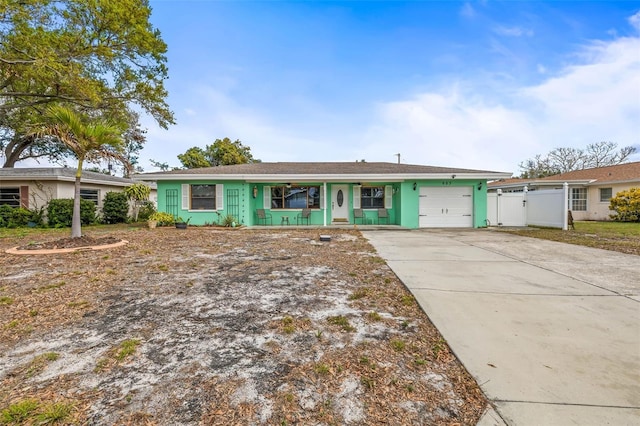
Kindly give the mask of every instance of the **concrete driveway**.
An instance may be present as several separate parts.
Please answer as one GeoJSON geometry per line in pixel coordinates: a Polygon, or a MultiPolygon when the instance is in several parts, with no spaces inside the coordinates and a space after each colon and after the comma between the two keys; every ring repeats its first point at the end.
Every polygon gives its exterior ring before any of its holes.
{"type": "Polygon", "coordinates": [[[398,230],[394,231],[363,231],[364,235],[409,289],[467,369],[476,379],[496,410],[481,420],[482,425],[640,425],[640,257],[607,251],[517,236],[490,230],[398,230]]]}

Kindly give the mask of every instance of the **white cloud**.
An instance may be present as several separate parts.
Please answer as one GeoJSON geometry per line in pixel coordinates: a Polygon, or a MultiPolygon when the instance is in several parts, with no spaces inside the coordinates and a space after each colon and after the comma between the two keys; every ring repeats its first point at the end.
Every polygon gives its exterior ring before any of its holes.
{"type": "Polygon", "coordinates": [[[526,36],[530,37],[534,35],[534,31],[530,29],[526,29],[516,26],[512,27],[498,26],[492,30],[497,34],[504,36],[517,37],[526,36]]]}
{"type": "Polygon", "coordinates": [[[309,116],[316,126],[299,122],[284,110],[273,111],[243,104],[234,94],[233,88],[198,87],[193,89],[188,109],[196,115],[185,112],[177,118],[179,124],[166,131],[151,128],[143,158],[152,158],[177,165],[176,155],[193,146],[204,146],[219,137],[239,138],[250,147],[255,157],[267,161],[353,161],[357,159],[393,162],[395,153],[401,152],[403,162],[408,163],[517,172],[518,163],[537,154],[543,154],[558,146],[583,147],[590,143],[608,140],[623,146],[638,144],[640,125],[640,37],[627,37],[608,42],[594,42],[568,59],[578,63],[553,73],[541,64],[536,67],[545,80],[538,84],[524,87],[504,87],[517,79],[489,80],[485,77],[443,84],[438,90],[422,91],[411,96],[379,103],[374,108],[363,104],[358,111],[371,111],[364,123],[354,124],[353,116],[339,120],[329,113],[333,106],[303,105],[304,113],[295,116],[309,116]]]}
{"type": "Polygon", "coordinates": [[[633,27],[637,30],[640,31],[640,11],[639,11],[635,13],[635,14],[628,18],[628,21],[632,27],[633,27]]]}
{"type": "MultiPolygon", "coordinates": [[[[385,153],[391,154],[397,152],[402,154],[403,161],[407,163],[511,171],[512,165],[508,159],[513,157],[524,148],[535,149],[536,140],[532,137],[533,129],[526,116],[518,111],[511,111],[500,105],[492,105],[468,93],[464,93],[455,87],[448,93],[428,93],[419,95],[409,100],[393,102],[381,105],[379,112],[380,123],[372,127],[365,137],[366,149],[363,154],[367,152],[378,152],[383,157],[385,153]]],[[[378,158],[379,161],[389,161],[385,158],[378,158]]]]}
{"type": "Polygon", "coordinates": [[[473,7],[470,3],[466,2],[462,7],[460,10],[460,15],[466,18],[472,18],[474,17],[476,13],[473,7]]]}
{"type": "Polygon", "coordinates": [[[640,131],[640,58],[637,53],[640,49],[640,38],[622,38],[609,43],[594,43],[582,52],[583,64],[568,67],[559,74],[537,85],[518,89],[501,94],[490,92],[482,93],[467,84],[464,91],[454,84],[449,89],[416,95],[409,99],[385,103],[380,106],[377,124],[370,128],[364,139],[364,152],[390,153],[401,152],[406,162],[518,172],[517,166],[520,162],[537,154],[543,154],[558,146],[583,147],[592,142],[613,141],[624,147],[638,142],[640,131]]]}

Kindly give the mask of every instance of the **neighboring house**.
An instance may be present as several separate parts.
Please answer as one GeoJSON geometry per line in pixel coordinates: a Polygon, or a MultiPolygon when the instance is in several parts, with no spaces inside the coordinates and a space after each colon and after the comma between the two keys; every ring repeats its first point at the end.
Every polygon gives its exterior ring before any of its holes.
{"type": "Polygon", "coordinates": [[[609,209],[610,199],[615,196],[618,192],[635,187],[640,187],[640,162],[632,162],[618,165],[579,170],[537,179],[509,179],[489,182],[489,191],[495,191],[499,189],[503,192],[518,192],[523,191],[526,185],[528,191],[547,189],[559,189],[566,181],[569,186],[569,207],[575,220],[609,220],[612,213],[609,209]]]}
{"type": "MultiPolygon", "coordinates": [[[[51,199],[74,198],[75,168],[50,168],[0,168],[0,205],[7,204],[16,207],[20,206],[31,209],[45,207],[51,199]]],[[[82,173],[80,194],[81,198],[94,202],[97,207],[97,212],[101,211],[104,197],[107,192],[119,192],[137,181],[84,170],[82,173]]],[[[151,201],[156,201],[155,183],[152,187],[151,201]]]]}
{"type": "Polygon", "coordinates": [[[156,181],[158,189],[158,210],[173,214],[198,225],[218,223],[227,215],[232,215],[238,223],[249,226],[266,223],[258,220],[257,209],[265,209],[268,217],[266,224],[295,224],[303,208],[311,209],[309,224],[316,225],[343,224],[366,224],[389,223],[409,228],[430,227],[486,227],[487,196],[487,181],[510,177],[510,173],[390,163],[374,163],[360,162],[346,163],[330,162],[324,163],[310,162],[306,163],[258,163],[146,173],[135,178],[156,181]],[[389,218],[379,218],[379,209],[385,209],[389,218]],[[354,216],[354,211],[364,212],[364,218],[354,216]]]}

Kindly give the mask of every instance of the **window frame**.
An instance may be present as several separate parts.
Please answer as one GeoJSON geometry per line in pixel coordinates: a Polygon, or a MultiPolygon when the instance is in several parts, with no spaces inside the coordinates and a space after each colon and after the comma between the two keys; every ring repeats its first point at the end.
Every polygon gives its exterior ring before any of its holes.
{"type": "Polygon", "coordinates": [[[21,194],[20,187],[4,187],[0,189],[0,205],[8,205],[12,207],[21,207],[21,194]],[[17,191],[14,193],[9,191],[17,191]],[[4,194],[7,193],[7,195],[4,194]]]}
{"type": "Polygon", "coordinates": [[[613,194],[612,187],[608,187],[606,188],[599,188],[599,198],[601,203],[610,203],[611,198],[613,198],[613,194]],[[605,191],[606,189],[609,193],[609,196],[605,199],[603,199],[603,191],[605,191]]]}
{"type": "Polygon", "coordinates": [[[308,209],[317,210],[321,209],[321,195],[322,187],[319,185],[273,185],[268,187],[269,189],[269,209],[274,210],[296,210],[308,208],[308,209]],[[291,206],[291,201],[287,202],[287,198],[301,194],[302,192],[306,192],[305,197],[304,206],[291,206]],[[317,196],[308,196],[311,192],[315,192],[317,196]]]}
{"type": "Polygon", "coordinates": [[[217,191],[216,184],[209,184],[203,183],[201,184],[189,184],[189,210],[198,211],[217,211],[217,191]],[[212,196],[194,196],[194,187],[210,187],[212,191],[212,196]],[[203,207],[194,207],[194,198],[199,201],[208,200],[212,200],[212,206],[206,205],[203,207]]]}
{"type": "Polygon", "coordinates": [[[98,207],[100,203],[100,191],[99,189],[89,188],[80,188],[80,198],[84,200],[90,201],[94,203],[96,207],[98,207]],[[93,193],[89,196],[87,196],[87,191],[93,193]],[[95,195],[93,194],[95,191],[95,195]]]}
{"type": "Polygon", "coordinates": [[[572,188],[570,193],[571,197],[570,199],[571,203],[570,210],[575,211],[587,211],[587,188],[583,187],[579,187],[577,188],[572,188]],[[576,196],[579,195],[580,197],[576,196]]]}
{"type": "Polygon", "coordinates": [[[368,186],[360,186],[360,208],[367,210],[375,210],[385,208],[386,189],[387,189],[385,185],[372,185],[368,186]],[[379,196],[377,192],[374,195],[373,190],[381,190],[381,195],[379,196]],[[376,202],[374,206],[374,201],[376,201],[378,200],[381,202],[376,202]]]}

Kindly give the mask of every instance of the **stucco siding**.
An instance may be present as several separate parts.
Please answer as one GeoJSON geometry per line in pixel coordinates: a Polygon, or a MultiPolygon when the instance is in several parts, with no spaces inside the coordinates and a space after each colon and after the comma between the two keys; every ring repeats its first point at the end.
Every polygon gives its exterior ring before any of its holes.
{"type": "MultiPolygon", "coordinates": [[[[615,212],[609,210],[610,201],[600,201],[600,188],[612,188],[612,197],[615,197],[617,193],[631,188],[635,185],[625,184],[605,184],[597,186],[590,186],[588,189],[587,198],[587,211],[580,215],[578,215],[579,219],[574,215],[574,219],[579,220],[593,220],[602,221],[611,220],[610,215],[615,212]]],[[[639,187],[640,183],[635,186],[639,187]]]]}

